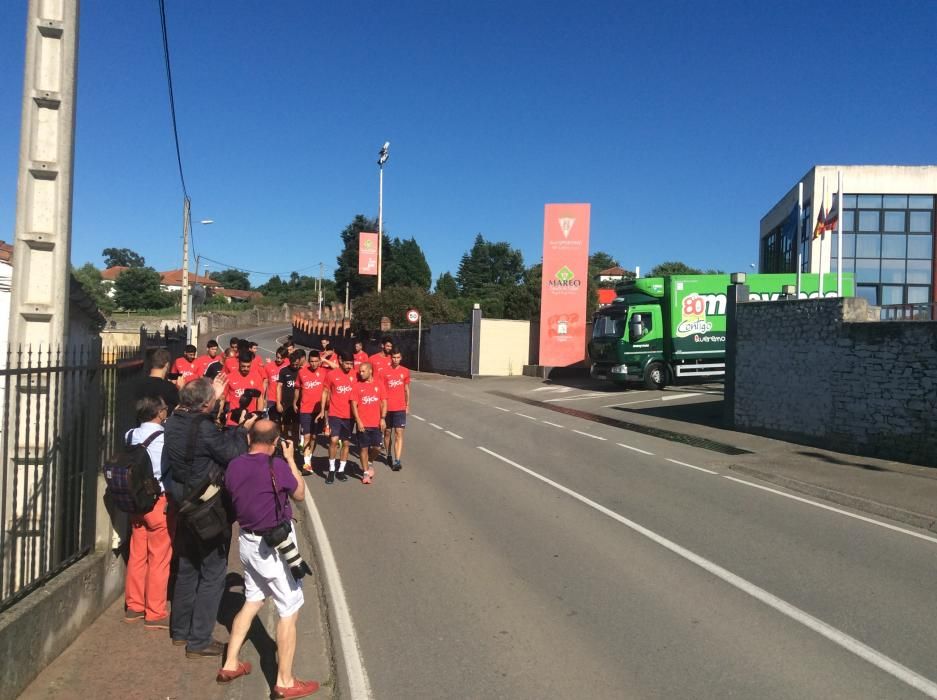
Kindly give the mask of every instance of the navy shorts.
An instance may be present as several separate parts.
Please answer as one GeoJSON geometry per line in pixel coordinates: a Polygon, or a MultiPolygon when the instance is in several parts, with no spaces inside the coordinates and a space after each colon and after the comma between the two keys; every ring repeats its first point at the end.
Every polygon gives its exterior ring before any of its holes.
{"type": "Polygon", "coordinates": [[[383,436],[380,428],[365,428],[364,431],[358,431],[357,436],[357,443],[359,447],[363,449],[373,447],[377,448],[383,446],[383,436]]]}
{"type": "Polygon", "coordinates": [[[302,435],[317,435],[322,433],[324,428],[323,421],[321,420],[315,420],[315,416],[319,414],[317,413],[299,413],[299,422],[302,435]]]}
{"type": "Polygon", "coordinates": [[[329,415],[328,422],[330,433],[330,437],[345,440],[350,439],[352,432],[352,420],[349,418],[340,418],[329,415]]]}
{"type": "Polygon", "coordinates": [[[407,410],[399,410],[397,411],[388,411],[386,415],[386,426],[388,429],[393,428],[405,428],[406,424],[407,410]]]}

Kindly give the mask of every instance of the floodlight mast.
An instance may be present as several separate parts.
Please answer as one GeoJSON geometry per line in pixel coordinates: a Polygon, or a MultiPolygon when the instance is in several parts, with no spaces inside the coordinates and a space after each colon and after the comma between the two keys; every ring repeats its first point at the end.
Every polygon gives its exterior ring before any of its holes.
{"type": "Polygon", "coordinates": [[[377,162],[379,166],[379,203],[378,226],[378,234],[377,269],[377,292],[380,294],[382,290],[382,237],[383,232],[382,225],[383,201],[383,167],[388,159],[390,142],[386,140],[379,153],[379,157],[377,162]]]}

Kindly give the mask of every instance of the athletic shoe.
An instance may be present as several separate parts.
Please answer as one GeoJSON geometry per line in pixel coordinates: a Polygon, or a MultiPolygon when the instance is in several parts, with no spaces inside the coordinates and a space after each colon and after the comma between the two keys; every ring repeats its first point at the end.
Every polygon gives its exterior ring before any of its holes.
{"type": "Polygon", "coordinates": [[[163,618],[152,620],[144,620],[144,629],[151,630],[169,630],[169,617],[163,617],[163,618]]]}
{"type": "Polygon", "coordinates": [[[339,481],[344,482],[348,479],[347,475],[343,472],[338,472],[336,476],[336,477],[339,481]]]}
{"type": "Polygon", "coordinates": [[[400,460],[396,460],[398,461],[393,462],[390,468],[394,471],[400,471],[402,468],[402,464],[400,460]]]}
{"type": "Polygon", "coordinates": [[[310,465],[303,465],[299,470],[302,476],[309,476],[314,475],[314,471],[310,465]]]}
{"type": "Polygon", "coordinates": [[[124,616],[124,622],[129,623],[133,623],[144,620],[144,612],[141,611],[139,612],[127,609],[124,616]]]}
{"type": "Polygon", "coordinates": [[[325,480],[326,485],[330,485],[334,482],[335,476],[335,472],[330,470],[327,474],[325,480]]]}

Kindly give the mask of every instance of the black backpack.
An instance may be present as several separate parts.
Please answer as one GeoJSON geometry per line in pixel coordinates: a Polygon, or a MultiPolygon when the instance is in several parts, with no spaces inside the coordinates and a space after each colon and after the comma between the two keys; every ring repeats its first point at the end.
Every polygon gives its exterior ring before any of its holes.
{"type": "Polygon", "coordinates": [[[153,468],[147,448],[158,437],[164,434],[160,429],[147,438],[144,442],[137,444],[130,444],[131,437],[128,432],[126,445],[105,462],[104,473],[107,486],[106,493],[118,509],[131,514],[145,514],[151,511],[161,494],[160,484],[154,476],[153,468]]]}

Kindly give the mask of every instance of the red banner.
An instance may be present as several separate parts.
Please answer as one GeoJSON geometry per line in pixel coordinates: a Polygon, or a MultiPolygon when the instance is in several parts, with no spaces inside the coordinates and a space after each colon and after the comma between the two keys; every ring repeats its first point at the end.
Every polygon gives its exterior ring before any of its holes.
{"type": "Polygon", "coordinates": [[[566,366],[575,364],[584,359],[586,348],[585,330],[587,322],[588,257],[589,253],[590,204],[546,204],[545,211],[541,304],[539,364],[545,366],[566,366]]]}
{"type": "Polygon", "coordinates": [[[378,233],[359,232],[359,254],[358,275],[377,275],[378,257],[378,233]]]}

